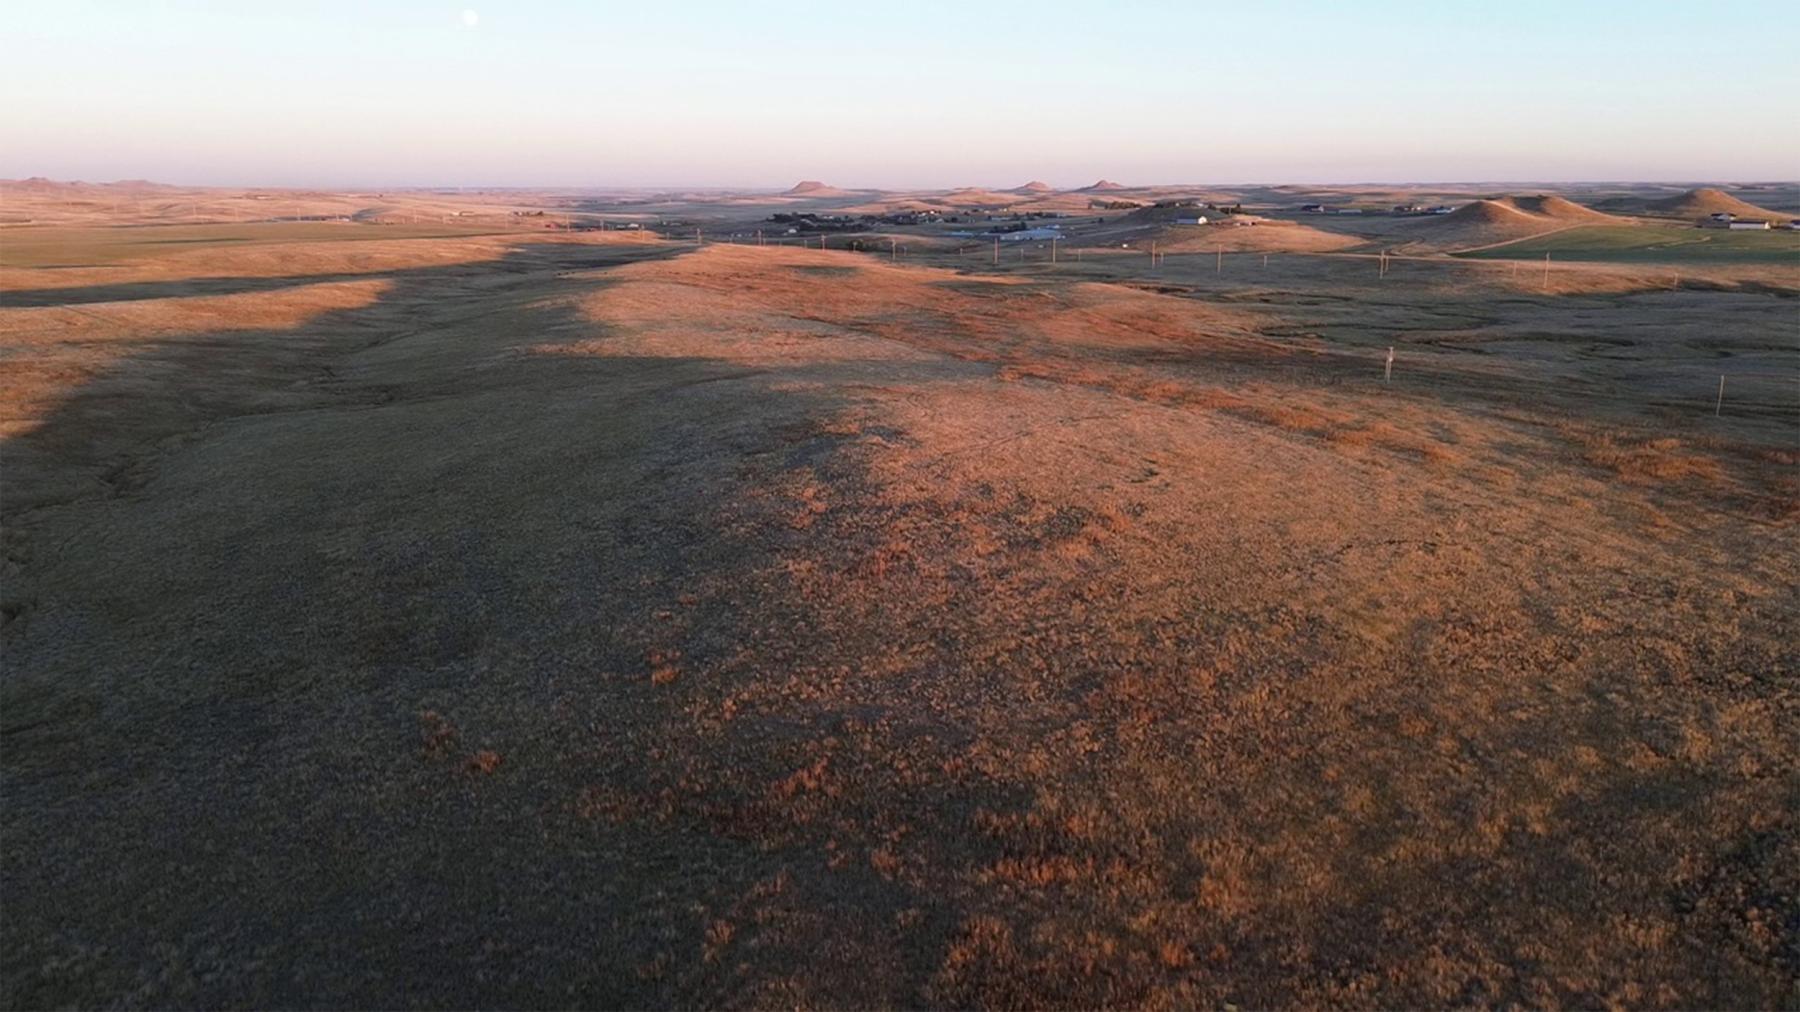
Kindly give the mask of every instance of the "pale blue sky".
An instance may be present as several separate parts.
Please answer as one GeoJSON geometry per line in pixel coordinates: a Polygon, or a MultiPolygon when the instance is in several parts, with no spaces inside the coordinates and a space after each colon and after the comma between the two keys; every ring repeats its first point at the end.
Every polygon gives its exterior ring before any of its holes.
{"type": "Polygon", "coordinates": [[[1800,179],[1800,2],[1245,2],[1232,4],[1061,2],[614,3],[530,2],[62,3],[12,4],[0,22],[7,55],[0,63],[0,176],[276,185],[785,186],[804,176],[847,186],[1016,185],[1031,177],[1073,187],[1103,176],[1127,183],[1800,179]]]}

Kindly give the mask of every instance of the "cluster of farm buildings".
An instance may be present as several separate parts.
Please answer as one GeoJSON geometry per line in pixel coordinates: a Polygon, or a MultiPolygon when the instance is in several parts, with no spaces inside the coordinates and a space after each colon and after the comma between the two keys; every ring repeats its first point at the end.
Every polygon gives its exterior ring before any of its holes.
{"type": "MultiPolygon", "coordinates": [[[[1457,209],[1451,205],[1424,206],[1416,204],[1394,205],[1389,213],[1396,215],[1447,215],[1457,209]]],[[[1367,213],[1365,208],[1333,206],[1320,203],[1302,204],[1299,209],[1302,213],[1353,215],[1361,215],[1367,213]]]]}
{"type": "Polygon", "coordinates": [[[1764,219],[1754,219],[1740,218],[1730,212],[1716,212],[1698,222],[1699,227],[1708,228],[1719,228],[1733,230],[1769,230],[1773,228],[1781,228],[1789,230],[1800,230],[1800,219],[1795,219],[1780,223],[1773,223],[1764,219]]]}

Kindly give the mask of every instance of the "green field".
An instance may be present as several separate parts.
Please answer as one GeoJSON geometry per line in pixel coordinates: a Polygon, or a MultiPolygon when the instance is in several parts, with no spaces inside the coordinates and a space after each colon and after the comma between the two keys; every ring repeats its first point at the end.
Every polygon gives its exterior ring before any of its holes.
{"type": "Polygon", "coordinates": [[[192,246],[265,245],[303,242],[446,238],[496,233],[502,229],[464,225],[381,225],[344,222],[285,222],[277,223],[205,224],[121,226],[22,226],[0,230],[0,266],[23,267],[91,266],[115,263],[192,246]]]}
{"type": "Polygon", "coordinates": [[[1800,264],[1800,232],[1777,229],[1765,232],[1731,231],[1672,225],[1613,226],[1604,225],[1579,227],[1457,255],[1474,259],[1541,259],[1547,252],[1555,260],[1589,262],[1653,263],[1733,263],[1800,264]]]}

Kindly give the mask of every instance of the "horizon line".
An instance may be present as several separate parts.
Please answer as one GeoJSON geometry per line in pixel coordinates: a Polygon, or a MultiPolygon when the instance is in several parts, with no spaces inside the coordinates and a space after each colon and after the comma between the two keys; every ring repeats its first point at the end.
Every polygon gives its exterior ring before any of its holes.
{"type": "MultiPolygon", "coordinates": [[[[108,181],[35,175],[0,178],[0,186],[37,182],[59,185],[117,186],[131,184],[193,189],[297,190],[466,191],[711,191],[725,193],[767,193],[781,195],[799,183],[812,182],[841,191],[879,193],[914,192],[949,192],[966,189],[1006,192],[1040,179],[1006,185],[977,183],[942,186],[895,186],[849,185],[806,179],[787,184],[657,183],[295,183],[289,184],[234,182],[202,183],[178,182],[140,177],[122,177],[108,181]]],[[[1406,187],[1467,186],[1588,186],[1618,184],[1656,185],[1793,186],[1800,189],[1800,179],[1741,177],[1671,177],[1563,179],[1543,178],[1318,180],[1120,183],[1103,177],[1093,182],[1072,186],[1048,184],[1054,192],[1072,192],[1090,189],[1103,182],[1124,190],[1183,188],[1266,188],[1331,186],[1352,187],[1375,186],[1406,187]]]]}

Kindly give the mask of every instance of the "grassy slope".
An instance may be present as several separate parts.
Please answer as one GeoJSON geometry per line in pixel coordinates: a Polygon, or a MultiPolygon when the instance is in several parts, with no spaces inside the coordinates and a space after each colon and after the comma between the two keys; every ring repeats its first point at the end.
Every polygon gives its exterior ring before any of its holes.
{"type": "Polygon", "coordinates": [[[19,227],[0,232],[0,267],[56,267],[110,264],[189,248],[229,245],[251,245],[458,237],[496,233],[497,228],[448,225],[401,225],[383,226],[325,222],[157,225],[129,227],[19,227]]]}
{"type": "Polygon", "coordinates": [[[1547,252],[1555,259],[1575,261],[1647,263],[1682,262],[1800,264],[1800,233],[1777,230],[1766,232],[1732,232],[1724,230],[1669,226],[1593,226],[1579,227],[1459,255],[1474,258],[1497,259],[1540,258],[1547,252]]]}
{"type": "MultiPolygon", "coordinates": [[[[1723,416],[1600,416],[1606,398],[1662,390],[1629,381],[1630,352],[1656,370],[1740,360],[1791,333],[1778,299],[1709,291],[1573,301],[1506,288],[1505,272],[1406,262],[1379,280],[1365,259],[1173,259],[1153,274],[1138,255],[979,273],[950,255],[934,271],[838,251],[620,242],[523,239],[476,262],[462,249],[377,279],[70,295],[70,305],[0,308],[0,347],[36,364],[30,429],[3,443],[8,514],[4,616],[0,1005],[1261,1007],[1502,1005],[1767,1007],[1792,1004],[1800,811],[1791,625],[1799,583],[1779,520],[1793,499],[1791,454],[1734,376],[1723,416]],[[1396,332],[1403,351],[1391,385],[1374,378],[1396,332]]],[[[358,250],[279,249],[331,278],[367,266],[358,250]]],[[[203,282],[247,268],[236,248],[205,262],[168,256],[203,282]]],[[[1786,370],[1761,410],[1790,412],[1786,370]]]]}

